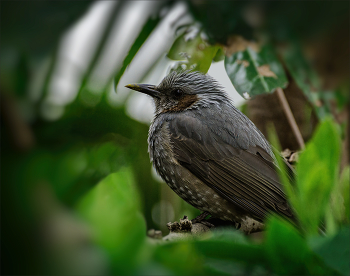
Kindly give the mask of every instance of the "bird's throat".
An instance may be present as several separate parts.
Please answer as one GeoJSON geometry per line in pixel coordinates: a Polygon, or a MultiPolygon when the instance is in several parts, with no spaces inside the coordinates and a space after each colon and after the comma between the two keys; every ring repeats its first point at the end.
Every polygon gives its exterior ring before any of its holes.
{"type": "Polygon", "coordinates": [[[186,110],[198,101],[198,96],[194,94],[195,95],[186,95],[182,97],[179,101],[177,105],[170,108],[164,110],[162,113],[173,112],[180,112],[186,110]]]}

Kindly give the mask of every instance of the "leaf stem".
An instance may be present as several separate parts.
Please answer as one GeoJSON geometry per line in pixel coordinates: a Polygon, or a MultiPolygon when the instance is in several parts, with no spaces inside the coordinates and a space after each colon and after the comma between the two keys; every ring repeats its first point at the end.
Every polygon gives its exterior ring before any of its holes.
{"type": "Polygon", "coordinates": [[[277,88],[277,95],[280,101],[284,112],[290,125],[298,143],[300,147],[300,149],[304,149],[305,148],[305,144],[301,133],[299,128],[296,122],[287,100],[283,91],[282,88],[277,88]]]}

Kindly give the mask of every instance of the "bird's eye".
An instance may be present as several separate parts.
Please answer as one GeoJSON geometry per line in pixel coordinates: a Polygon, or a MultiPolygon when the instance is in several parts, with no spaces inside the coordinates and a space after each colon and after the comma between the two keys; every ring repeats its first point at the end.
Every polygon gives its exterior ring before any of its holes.
{"type": "Polygon", "coordinates": [[[183,91],[180,89],[174,89],[172,92],[172,94],[176,97],[181,97],[183,95],[183,91]]]}

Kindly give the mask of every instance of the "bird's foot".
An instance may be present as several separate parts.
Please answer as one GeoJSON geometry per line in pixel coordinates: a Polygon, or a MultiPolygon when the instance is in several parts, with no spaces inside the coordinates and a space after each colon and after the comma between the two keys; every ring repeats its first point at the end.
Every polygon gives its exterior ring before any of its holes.
{"type": "Polygon", "coordinates": [[[206,211],[204,212],[195,218],[191,220],[192,224],[199,223],[200,223],[210,228],[214,227],[214,225],[204,219],[209,215],[210,215],[210,213],[206,211]]]}

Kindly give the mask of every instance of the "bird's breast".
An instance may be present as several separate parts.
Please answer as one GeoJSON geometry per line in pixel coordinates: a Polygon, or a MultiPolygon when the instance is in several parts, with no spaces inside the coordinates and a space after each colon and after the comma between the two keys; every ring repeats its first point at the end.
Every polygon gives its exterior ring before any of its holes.
{"type": "Polygon", "coordinates": [[[159,174],[174,191],[179,188],[177,184],[179,176],[179,170],[181,166],[176,159],[173,151],[170,138],[170,134],[168,128],[168,122],[164,121],[160,126],[158,122],[155,122],[151,125],[148,142],[149,144],[149,150],[150,158],[155,168],[159,174]],[[155,123],[158,126],[154,126],[155,123]]]}

